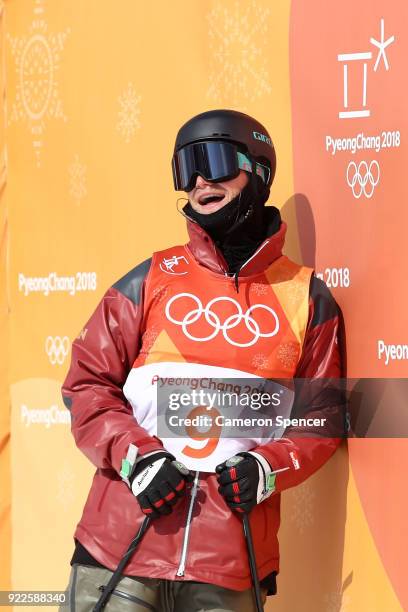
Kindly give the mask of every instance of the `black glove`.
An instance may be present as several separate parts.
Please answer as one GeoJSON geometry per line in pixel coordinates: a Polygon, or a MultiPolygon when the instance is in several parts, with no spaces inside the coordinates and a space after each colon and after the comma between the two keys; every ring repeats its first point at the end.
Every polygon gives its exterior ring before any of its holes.
{"type": "Polygon", "coordinates": [[[184,464],[175,460],[174,456],[165,451],[159,451],[142,460],[137,463],[133,472],[129,479],[130,485],[133,493],[136,497],[143,513],[154,518],[163,515],[171,514],[174,505],[186,493],[186,483],[194,479],[184,464]]]}
{"type": "Polygon", "coordinates": [[[219,484],[219,492],[224,497],[227,504],[233,511],[249,513],[253,507],[271,495],[275,489],[274,482],[276,477],[272,473],[272,469],[266,459],[258,453],[252,452],[242,452],[216,467],[216,471],[219,484]]]}

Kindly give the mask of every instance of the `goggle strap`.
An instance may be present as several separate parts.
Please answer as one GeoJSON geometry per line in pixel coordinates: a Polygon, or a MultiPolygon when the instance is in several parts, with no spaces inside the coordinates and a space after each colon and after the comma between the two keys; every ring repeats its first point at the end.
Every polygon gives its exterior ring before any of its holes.
{"type": "MultiPolygon", "coordinates": [[[[239,168],[243,170],[248,172],[252,172],[252,165],[248,157],[244,153],[237,151],[238,164],[239,168]]],[[[255,171],[262,179],[265,184],[267,184],[269,177],[269,169],[265,166],[256,162],[255,167],[255,171]],[[267,175],[268,172],[268,177],[267,175]]]]}

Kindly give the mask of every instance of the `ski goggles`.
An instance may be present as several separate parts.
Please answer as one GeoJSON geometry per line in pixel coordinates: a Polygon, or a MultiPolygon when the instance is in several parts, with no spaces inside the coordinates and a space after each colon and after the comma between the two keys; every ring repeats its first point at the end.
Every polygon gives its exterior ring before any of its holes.
{"type": "MultiPolygon", "coordinates": [[[[189,192],[194,188],[197,175],[201,176],[206,180],[212,182],[220,182],[232,179],[238,176],[241,169],[252,173],[252,164],[249,158],[243,153],[239,151],[237,146],[232,143],[221,141],[208,141],[187,145],[175,153],[172,160],[172,166],[175,190],[189,192]]],[[[270,171],[268,167],[256,162],[255,167],[256,173],[261,177],[265,184],[269,182],[270,171]]]]}

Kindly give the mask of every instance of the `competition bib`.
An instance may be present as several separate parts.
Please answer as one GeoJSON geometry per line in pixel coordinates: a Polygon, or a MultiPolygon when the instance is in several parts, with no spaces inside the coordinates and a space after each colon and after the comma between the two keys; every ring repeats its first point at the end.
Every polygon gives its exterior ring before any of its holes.
{"type": "Polygon", "coordinates": [[[239,452],[250,450],[257,446],[281,437],[285,429],[284,420],[290,417],[293,402],[294,392],[279,381],[270,380],[242,371],[228,368],[192,363],[159,362],[132,368],[123,390],[125,395],[132,407],[135,418],[140,426],[144,427],[150,435],[155,435],[161,439],[165,448],[190,469],[214,473],[216,466],[239,452]]]}

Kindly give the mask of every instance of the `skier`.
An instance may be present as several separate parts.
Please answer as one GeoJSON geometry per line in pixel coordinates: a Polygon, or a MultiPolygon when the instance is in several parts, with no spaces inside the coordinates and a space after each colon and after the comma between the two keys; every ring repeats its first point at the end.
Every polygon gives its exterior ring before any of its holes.
{"type": "MultiPolygon", "coordinates": [[[[280,492],[302,482],[326,462],[340,444],[337,436],[296,436],[296,427],[286,431],[284,437],[256,444],[254,438],[212,439],[200,444],[187,440],[181,445],[158,436],[155,401],[159,380],[198,377],[206,380],[236,376],[277,380],[338,378],[343,375],[340,311],[325,284],[309,268],[296,264],[282,254],[286,228],[276,207],[266,206],[277,163],[273,143],[264,126],[246,114],[230,110],[214,110],[197,115],[184,124],[177,135],[172,163],[175,190],[187,192],[188,201],[184,208],[190,242],[163,250],[132,269],[108,290],[73,345],[71,366],[62,389],[64,404],[71,411],[73,436],[78,447],[97,468],[75,537],[69,586],[72,610],[83,612],[92,609],[146,515],[153,519],[108,601],[106,609],[150,610],[179,612],[203,610],[245,612],[255,610],[245,541],[239,512],[249,513],[262,596],[275,594],[279,567],[278,530],[280,519],[280,492]]],[[[310,406],[304,414],[324,414],[334,406],[310,406]]]]}

